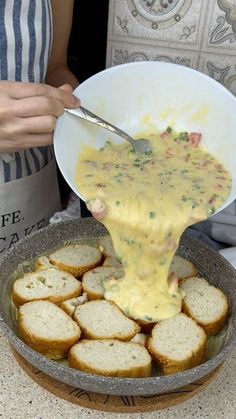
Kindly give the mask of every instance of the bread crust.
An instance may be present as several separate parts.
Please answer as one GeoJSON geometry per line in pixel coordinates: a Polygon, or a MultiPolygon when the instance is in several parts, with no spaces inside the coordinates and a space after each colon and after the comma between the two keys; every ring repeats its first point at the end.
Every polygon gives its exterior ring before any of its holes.
{"type": "Polygon", "coordinates": [[[185,314],[189,317],[196,321],[199,326],[203,329],[208,336],[217,334],[224,326],[228,316],[229,309],[227,299],[224,295],[225,299],[225,303],[226,302],[224,311],[220,316],[216,318],[214,322],[206,323],[199,321],[196,316],[192,313],[191,309],[183,299],[182,309],[185,314]]]}
{"type": "Polygon", "coordinates": [[[83,291],[87,293],[88,299],[89,300],[104,300],[104,295],[102,293],[98,293],[97,291],[97,293],[88,288],[82,284],[83,288],[83,291]]]}
{"type": "MultiPolygon", "coordinates": [[[[60,255],[59,257],[57,251],[53,253],[48,256],[50,262],[54,265],[61,270],[65,271],[70,273],[77,278],[81,277],[84,273],[96,267],[101,264],[102,255],[98,248],[97,250],[97,255],[92,255],[94,256],[90,258],[93,259],[90,263],[84,264],[80,263],[71,265],[60,261],[60,255]]],[[[78,248],[79,246],[83,247],[83,245],[69,245],[64,247],[66,248],[64,249],[73,248],[71,249],[78,248]]],[[[84,247],[90,247],[92,246],[84,245],[84,247]]],[[[59,249],[57,250],[63,250],[63,248],[59,249]]]]}
{"type": "MultiPolygon", "coordinates": [[[[16,289],[16,285],[15,285],[17,281],[16,280],[13,286],[12,297],[12,299],[13,303],[18,307],[28,302],[38,300],[45,300],[50,301],[53,303],[58,304],[64,301],[75,297],[79,297],[81,295],[82,291],[82,285],[80,281],[77,281],[77,287],[78,288],[73,291],[63,295],[52,295],[54,294],[42,298],[41,296],[33,298],[25,298],[27,297],[21,295],[16,289]]],[[[32,275],[32,273],[28,273],[24,275],[24,278],[28,276],[32,275]]]]}
{"type": "MultiPolygon", "coordinates": [[[[158,351],[155,347],[153,335],[149,337],[147,341],[146,346],[153,359],[156,363],[164,375],[168,375],[178,373],[197,366],[204,362],[205,362],[206,352],[206,335],[203,329],[198,326],[194,319],[193,321],[200,330],[201,338],[197,349],[191,352],[190,356],[182,360],[175,359],[169,358],[158,351]]],[[[159,325],[158,323],[155,327],[157,328],[159,325]]]]}
{"type": "MultiPolygon", "coordinates": [[[[150,362],[147,364],[142,366],[132,367],[126,370],[121,370],[117,365],[117,369],[112,371],[107,371],[102,369],[98,367],[94,368],[82,360],[78,359],[75,352],[76,350],[76,344],[71,349],[68,356],[69,366],[72,368],[78,369],[82,371],[90,373],[99,375],[117,377],[136,378],[149,377],[151,374],[151,355],[150,358],[150,362]]],[[[145,349],[143,345],[127,342],[123,342],[124,344],[131,345],[137,345],[145,349]]],[[[87,340],[80,340],[79,344],[84,344],[87,340]]],[[[112,339],[108,339],[107,342],[116,342],[112,339]]]]}
{"type": "MultiPolygon", "coordinates": [[[[79,325],[82,332],[82,336],[85,338],[93,340],[106,339],[116,339],[122,341],[128,341],[133,338],[136,334],[140,332],[141,329],[139,325],[133,320],[127,317],[114,303],[109,301],[108,303],[112,306],[115,311],[117,311],[118,316],[122,316],[123,317],[128,321],[133,323],[133,332],[128,333],[130,334],[116,335],[114,332],[114,335],[105,337],[104,335],[99,335],[99,333],[95,334],[93,333],[87,328],[85,323],[79,318],[79,314],[78,314],[81,307],[81,306],[77,307],[74,314],[74,319],[78,324],[79,325]]],[[[90,301],[88,302],[83,304],[83,308],[86,307],[86,304],[91,304],[95,303],[96,305],[96,301],[90,301]]]]}
{"type": "Polygon", "coordinates": [[[75,335],[69,339],[65,340],[66,341],[60,340],[50,339],[41,337],[27,330],[24,324],[24,316],[19,308],[18,326],[19,328],[19,334],[22,340],[30,347],[41,354],[48,358],[56,360],[64,358],[67,356],[70,349],[79,339],[81,335],[81,331],[77,323],[73,321],[69,315],[64,312],[64,315],[68,317],[74,324],[75,328],[75,335]]]}
{"type": "Polygon", "coordinates": [[[100,264],[100,260],[94,263],[92,263],[89,265],[82,265],[77,267],[75,266],[70,266],[56,260],[54,260],[50,258],[52,264],[56,266],[59,269],[63,271],[67,272],[71,274],[78,279],[79,278],[86,272],[96,267],[100,264]]]}

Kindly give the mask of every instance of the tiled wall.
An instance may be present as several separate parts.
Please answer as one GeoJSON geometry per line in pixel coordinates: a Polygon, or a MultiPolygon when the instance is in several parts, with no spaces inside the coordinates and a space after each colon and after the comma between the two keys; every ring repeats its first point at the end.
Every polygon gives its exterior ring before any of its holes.
{"type": "Polygon", "coordinates": [[[236,95],[236,0],[110,0],[109,7],[108,37],[107,44],[107,67],[128,62],[144,60],[158,60],[177,63],[197,69],[209,75],[219,81],[236,95]]]}

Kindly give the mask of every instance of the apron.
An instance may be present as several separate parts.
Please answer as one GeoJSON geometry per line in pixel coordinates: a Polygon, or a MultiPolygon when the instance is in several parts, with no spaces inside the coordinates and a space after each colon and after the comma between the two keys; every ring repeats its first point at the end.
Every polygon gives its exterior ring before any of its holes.
{"type": "Polygon", "coordinates": [[[9,182],[0,185],[0,256],[14,244],[31,233],[47,225],[50,218],[56,211],[60,210],[60,196],[58,187],[56,167],[54,160],[38,172],[29,176],[9,182]]]}

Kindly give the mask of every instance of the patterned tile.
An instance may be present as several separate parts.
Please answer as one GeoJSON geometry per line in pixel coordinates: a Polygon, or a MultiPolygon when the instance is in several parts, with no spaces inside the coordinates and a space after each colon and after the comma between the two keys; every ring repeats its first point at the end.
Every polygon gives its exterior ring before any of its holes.
{"type": "Polygon", "coordinates": [[[223,55],[211,54],[202,52],[200,58],[199,70],[210,76],[219,82],[227,88],[234,94],[236,95],[236,61],[234,56],[230,55],[223,55]]]}
{"type": "Polygon", "coordinates": [[[204,50],[219,53],[219,51],[223,53],[227,51],[227,54],[236,54],[236,0],[217,0],[211,2],[209,6],[205,28],[204,41],[202,46],[204,50]]]}
{"type": "Polygon", "coordinates": [[[203,28],[208,0],[154,0],[150,1],[144,0],[121,0],[117,1],[113,0],[110,3],[110,13],[109,20],[110,22],[108,34],[109,39],[129,38],[138,40],[139,43],[148,39],[150,43],[158,41],[158,45],[176,47],[199,49],[202,39],[203,28]]]}
{"type": "Polygon", "coordinates": [[[199,53],[194,51],[190,51],[180,50],[168,48],[159,47],[155,47],[151,45],[144,45],[136,44],[114,41],[109,41],[107,49],[107,66],[112,66],[124,63],[138,61],[145,61],[152,60],[170,62],[179,64],[194,68],[198,68],[199,53]]]}
{"type": "Polygon", "coordinates": [[[127,62],[143,60],[158,60],[177,63],[197,69],[209,75],[221,83],[236,95],[236,0],[114,0],[110,0],[109,23],[107,51],[107,67],[127,62]]]}

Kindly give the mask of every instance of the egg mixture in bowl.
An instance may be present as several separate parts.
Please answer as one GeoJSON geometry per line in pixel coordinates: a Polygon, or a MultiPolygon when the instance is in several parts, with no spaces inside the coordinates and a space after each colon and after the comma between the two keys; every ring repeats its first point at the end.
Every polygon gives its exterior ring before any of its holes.
{"type": "Polygon", "coordinates": [[[105,298],[117,304],[125,314],[134,319],[146,322],[155,322],[172,317],[181,311],[183,293],[179,291],[177,278],[173,275],[168,277],[170,265],[182,234],[186,227],[207,218],[223,205],[231,190],[231,179],[229,174],[220,162],[199,145],[201,137],[200,133],[175,132],[169,127],[161,134],[141,135],[149,139],[152,151],[141,155],[136,154],[128,143],[114,144],[109,141],[99,150],[86,146],[80,154],[76,176],[80,191],[93,215],[105,225],[111,235],[116,253],[124,268],[125,274],[122,279],[110,279],[104,282],[105,298]]]}

